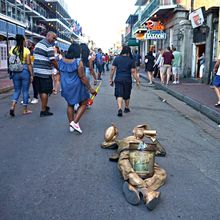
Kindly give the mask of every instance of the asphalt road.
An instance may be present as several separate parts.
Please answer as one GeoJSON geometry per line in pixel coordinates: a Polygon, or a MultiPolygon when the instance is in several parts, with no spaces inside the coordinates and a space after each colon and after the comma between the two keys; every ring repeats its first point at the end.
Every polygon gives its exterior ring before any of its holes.
{"type": "Polygon", "coordinates": [[[91,109],[87,110],[80,123],[83,134],[70,133],[66,116],[66,103],[60,95],[52,95],[48,101],[54,116],[43,118],[39,117],[40,105],[31,105],[32,115],[23,116],[21,112],[21,106],[18,105],[15,118],[9,118],[8,111],[10,104],[10,98],[6,96],[0,100],[0,220],[115,220],[154,219],[175,220],[179,219],[188,220],[192,219],[199,220],[220,220],[220,149],[219,145],[220,131],[216,124],[188,106],[162,91],[157,90],[153,87],[147,86],[143,79],[140,89],[134,85],[131,101],[131,112],[121,118],[117,117],[117,109],[112,87],[108,86],[108,74],[103,77],[103,83],[91,109]],[[122,193],[122,187],[123,181],[115,162],[110,162],[108,158],[114,151],[100,148],[103,139],[104,131],[113,122],[119,129],[119,139],[131,135],[133,127],[139,124],[148,123],[152,129],[156,129],[158,133],[158,138],[161,143],[166,148],[167,156],[163,158],[156,158],[156,162],[167,171],[167,183],[159,189],[161,193],[161,200],[156,209],[150,212],[146,208],[143,203],[137,206],[133,206],[127,203],[122,193]]]}

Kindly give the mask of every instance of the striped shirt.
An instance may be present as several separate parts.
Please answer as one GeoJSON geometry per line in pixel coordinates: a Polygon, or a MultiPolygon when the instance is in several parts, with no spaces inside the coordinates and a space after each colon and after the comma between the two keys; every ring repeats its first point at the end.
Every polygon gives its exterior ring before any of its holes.
{"type": "Polygon", "coordinates": [[[52,69],[51,60],[53,60],[55,59],[53,46],[46,39],[43,39],[36,44],[34,51],[34,63],[33,65],[34,75],[40,77],[45,78],[49,78],[49,77],[52,73],[52,69]]]}

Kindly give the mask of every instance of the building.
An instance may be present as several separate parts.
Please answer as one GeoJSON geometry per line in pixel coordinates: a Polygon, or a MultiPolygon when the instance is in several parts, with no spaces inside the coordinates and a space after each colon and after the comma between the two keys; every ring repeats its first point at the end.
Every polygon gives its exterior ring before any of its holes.
{"type": "Polygon", "coordinates": [[[134,37],[138,40],[140,40],[140,53],[143,57],[148,52],[150,45],[155,45],[156,50],[160,48],[165,48],[168,46],[175,47],[182,53],[183,57],[182,67],[183,73],[183,77],[189,77],[200,78],[205,83],[210,83],[212,76],[213,63],[214,63],[217,55],[220,51],[219,47],[220,35],[220,24],[219,20],[220,8],[220,0],[137,0],[135,5],[139,7],[138,8],[134,15],[138,15],[138,20],[132,27],[132,37],[134,37]],[[198,61],[203,52],[205,55],[205,70],[202,76],[199,75],[200,66],[198,61]]]}
{"type": "Polygon", "coordinates": [[[32,0],[0,0],[0,69],[7,69],[7,61],[8,51],[13,44],[14,46],[14,38],[16,34],[22,34],[26,36],[26,38],[35,43],[44,38],[48,31],[54,31],[57,35],[57,40],[56,44],[60,47],[61,50],[66,51],[73,40],[80,42],[82,33],[82,29],[80,25],[76,20],[72,19],[68,12],[67,6],[63,0],[40,0],[36,1],[32,0]]]}

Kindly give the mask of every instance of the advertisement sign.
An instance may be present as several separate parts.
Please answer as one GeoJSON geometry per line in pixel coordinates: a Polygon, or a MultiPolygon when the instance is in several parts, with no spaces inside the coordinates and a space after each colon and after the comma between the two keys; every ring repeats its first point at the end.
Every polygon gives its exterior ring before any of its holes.
{"type": "Polygon", "coordinates": [[[160,31],[148,30],[145,34],[145,39],[150,40],[157,40],[166,39],[166,33],[164,31],[160,31]]]}
{"type": "Polygon", "coordinates": [[[204,18],[202,8],[200,8],[196,10],[191,13],[190,12],[189,19],[191,22],[193,28],[196,28],[202,25],[204,21],[204,18]]]}
{"type": "Polygon", "coordinates": [[[146,22],[146,28],[149,30],[164,30],[165,28],[163,24],[159,21],[155,21],[149,20],[146,22]]]}

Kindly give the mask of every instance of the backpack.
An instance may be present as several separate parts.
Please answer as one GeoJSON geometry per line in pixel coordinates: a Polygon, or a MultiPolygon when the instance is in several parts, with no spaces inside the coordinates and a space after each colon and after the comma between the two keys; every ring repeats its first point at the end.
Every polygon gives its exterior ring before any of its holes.
{"type": "Polygon", "coordinates": [[[9,60],[9,68],[10,72],[19,72],[23,71],[24,66],[21,61],[18,53],[15,52],[15,47],[12,52],[12,55],[10,55],[9,60]]]}

